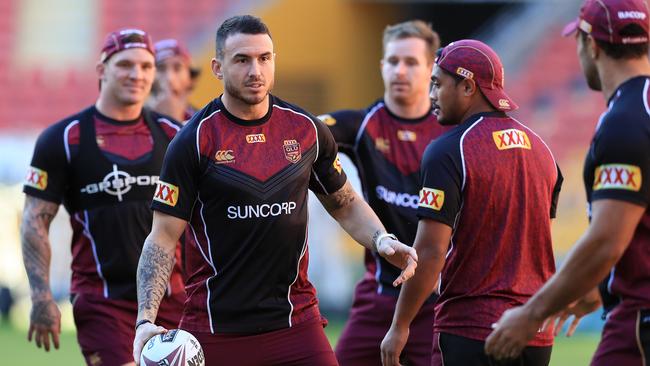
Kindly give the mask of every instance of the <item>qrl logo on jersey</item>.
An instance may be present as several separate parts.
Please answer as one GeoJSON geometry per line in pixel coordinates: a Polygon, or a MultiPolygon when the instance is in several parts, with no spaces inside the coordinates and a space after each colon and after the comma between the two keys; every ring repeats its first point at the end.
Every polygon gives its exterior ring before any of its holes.
{"type": "Polygon", "coordinates": [[[423,187],[420,191],[419,207],[423,207],[435,210],[440,211],[443,206],[445,194],[444,191],[440,190],[423,187]]]}
{"type": "Polygon", "coordinates": [[[619,189],[635,191],[639,191],[641,189],[642,179],[641,169],[637,166],[622,164],[606,164],[598,166],[595,170],[593,189],[595,191],[605,189],[619,189]]]}
{"type": "Polygon", "coordinates": [[[297,163],[301,158],[301,153],[300,144],[295,140],[283,140],[283,146],[284,152],[286,159],[292,163],[297,163]]]}
{"type": "Polygon", "coordinates": [[[179,192],[178,187],[172,184],[158,180],[156,192],[153,199],[156,201],[163,203],[170,206],[174,207],[177,203],[179,192]]]}
{"type": "Polygon", "coordinates": [[[265,135],[263,134],[248,134],[250,135],[246,135],[246,142],[249,144],[259,143],[263,143],[266,142],[265,135]]]}
{"type": "Polygon", "coordinates": [[[235,160],[234,154],[232,150],[218,150],[215,155],[215,159],[218,165],[219,164],[233,163],[235,160]]]}
{"type": "Polygon", "coordinates": [[[531,144],[526,132],[515,129],[506,129],[508,130],[495,131],[492,133],[494,141],[498,150],[504,150],[516,148],[531,149],[531,144]]]}
{"type": "Polygon", "coordinates": [[[30,166],[28,170],[28,173],[25,180],[25,185],[39,190],[44,190],[47,188],[48,178],[48,174],[46,171],[30,166]]]}

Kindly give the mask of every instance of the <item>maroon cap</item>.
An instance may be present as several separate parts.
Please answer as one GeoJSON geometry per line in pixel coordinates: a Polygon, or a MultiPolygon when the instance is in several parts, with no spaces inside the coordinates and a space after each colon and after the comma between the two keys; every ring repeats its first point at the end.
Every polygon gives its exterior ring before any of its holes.
{"type": "Polygon", "coordinates": [[[563,35],[566,36],[573,34],[578,28],[598,40],[614,44],[630,44],[645,43],[649,40],[648,36],[650,27],[650,21],[648,7],[646,0],[586,0],[582,6],[578,18],[566,25],[563,31],[563,35]],[[631,24],[636,24],[641,27],[643,33],[636,35],[621,35],[620,32],[624,27],[631,24]]]}
{"type": "Polygon", "coordinates": [[[151,38],[146,32],[138,29],[122,29],[108,34],[104,43],[101,54],[100,59],[101,62],[105,62],[116,53],[129,48],[142,48],[148,51],[153,55],[155,54],[151,38]]]}
{"type": "Polygon", "coordinates": [[[159,64],[168,58],[175,56],[179,56],[183,58],[190,69],[190,73],[192,78],[197,77],[200,73],[200,69],[193,67],[191,63],[191,58],[190,54],[186,48],[178,40],[174,39],[165,39],[155,43],[154,47],[155,51],[156,64],[159,64]]]}
{"type": "Polygon", "coordinates": [[[442,51],[436,62],[439,67],[452,74],[458,75],[468,79],[474,80],[483,94],[494,108],[503,111],[515,111],[518,107],[510,97],[504,92],[504,70],[501,61],[496,53],[487,45],[482,42],[475,40],[460,40],[449,44],[442,51]]]}

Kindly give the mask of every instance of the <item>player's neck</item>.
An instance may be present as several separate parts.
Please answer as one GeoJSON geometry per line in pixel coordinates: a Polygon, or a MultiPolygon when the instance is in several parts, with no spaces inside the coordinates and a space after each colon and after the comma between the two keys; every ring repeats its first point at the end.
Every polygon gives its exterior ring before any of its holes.
{"type": "Polygon", "coordinates": [[[103,115],[118,121],[131,121],[137,119],[141,115],[144,102],[128,105],[120,104],[100,95],[100,96],[95,105],[96,109],[103,115]]]}
{"type": "Polygon", "coordinates": [[[406,103],[399,103],[388,95],[388,93],[385,93],[384,98],[384,102],[391,113],[401,118],[408,119],[412,119],[421,118],[431,110],[431,102],[427,93],[420,97],[412,103],[404,104],[406,103]]]}
{"type": "Polygon", "coordinates": [[[221,98],[221,100],[228,112],[234,116],[242,120],[257,120],[263,118],[268,113],[270,100],[269,94],[267,95],[261,103],[251,105],[231,96],[225,91],[221,98]]]}
{"type": "Polygon", "coordinates": [[[600,66],[598,69],[599,77],[601,81],[602,91],[606,100],[609,100],[618,87],[629,79],[639,76],[646,75],[650,75],[650,62],[647,57],[627,60],[615,60],[606,57],[600,62],[600,66]]]}
{"type": "Polygon", "coordinates": [[[497,111],[484,97],[480,96],[475,99],[474,101],[468,108],[460,120],[462,124],[469,118],[477,114],[482,113],[496,112],[497,111]]]}

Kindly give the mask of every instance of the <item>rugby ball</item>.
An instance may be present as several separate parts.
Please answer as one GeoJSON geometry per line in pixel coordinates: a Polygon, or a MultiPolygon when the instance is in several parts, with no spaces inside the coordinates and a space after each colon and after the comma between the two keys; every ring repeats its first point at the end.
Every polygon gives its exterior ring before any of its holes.
{"type": "Polygon", "coordinates": [[[140,361],[140,366],[205,366],[205,359],[203,351],[198,341],[193,335],[186,331],[179,329],[173,329],[165,333],[157,335],[149,339],[145,344],[141,354],[140,361]]]}

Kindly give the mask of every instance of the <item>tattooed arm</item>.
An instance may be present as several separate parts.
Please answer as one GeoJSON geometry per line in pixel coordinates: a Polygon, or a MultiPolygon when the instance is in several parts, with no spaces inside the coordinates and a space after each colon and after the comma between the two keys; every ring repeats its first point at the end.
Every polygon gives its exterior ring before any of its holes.
{"type": "Polygon", "coordinates": [[[39,349],[42,344],[47,352],[50,348],[50,335],[55,348],[59,349],[60,319],[60,312],[52,296],[49,281],[49,274],[51,254],[51,248],[49,238],[49,230],[50,224],[58,210],[58,204],[43,200],[32,196],[26,195],[21,227],[21,239],[23,260],[30,286],[32,305],[30,316],[30,326],[28,332],[28,340],[31,341],[33,336],[36,344],[39,349]]]}
{"type": "Polygon", "coordinates": [[[387,232],[379,219],[370,207],[356,192],[348,181],[337,191],[328,195],[316,194],[319,200],[328,212],[352,238],[368,249],[377,252],[392,264],[402,269],[402,274],[394,281],[394,286],[401,284],[413,275],[417,262],[417,255],[414,249],[390,237],[383,235],[387,232]]]}
{"type": "Polygon", "coordinates": [[[134,360],[139,363],[141,350],[147,340],[157,334],[167,332],[164,328],[153,324],[156,318],[160,303],[166,292],[167,285],[174,265],[174,256],[177,243],[187,224],[184,220],[154,210],[152,230],[145,241],[139,261],[137,272],[137,286],[138,308],[137,325],[133,348],[134,360]]]}

